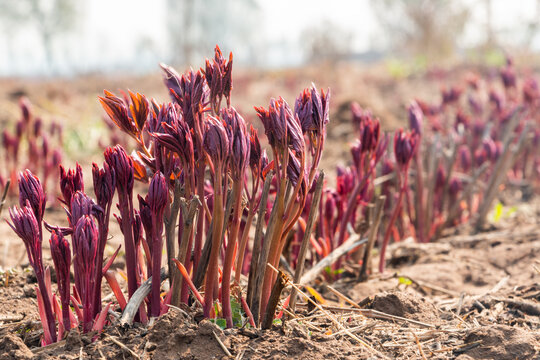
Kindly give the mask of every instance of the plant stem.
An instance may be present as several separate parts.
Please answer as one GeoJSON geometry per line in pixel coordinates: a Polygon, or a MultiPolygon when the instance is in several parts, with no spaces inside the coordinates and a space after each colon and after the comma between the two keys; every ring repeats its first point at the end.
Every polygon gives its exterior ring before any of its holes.
{"type": "Polygon", "coordinates": [[[235,247],[240,225],[240,216],[242,207],[241,202],[243,183],[242,179],[237,179],[234,183],[233,188],[234,210],[232,220],[232,228],[229,235],[223,267],[222,284],[222,299],[223,315],[226,320],[228,329],[233,327],[232,313],[230,299],[230,282],[235,251],[235,247]]]}
{"type": "Polygon", "coordinates": [[[371,254],[378,232],[384,210],[384,206],[386,198],[386,195],[382,195],[377,198],[376,203],[375,212],[375,218],[373,222],[369,231],[368,240],[364,251],[364,255],[363,259],[362,266],[359,277],[360,281],[367,281],[368,278],[367,271],[371,261],[371,254]]]}
{"type": "MultiPolygon", "coordinates": [[[[184,216],[183,230],[181,234],[180,248],[179,249],[176,258],[182,260],[183,264],[187,264],[191,255],[190,249],[194,220],[201,204],[197,195],[196,195],[190,200],[189,207],[182,203],[182,212],[184,216]]],[[[183,281],[181,276],[177,276],[172,283],[172,288],[173,294],[171,300],[171,305],[178,306],[184,299],[184,288],[185,281],[183,281]]]]}
{"type": "MultiPolygon", "coordinates": [[[[203,216],[205,207],[203,205],[201,216],[198,216],[197,221],[197,228],[195,238],[194,249],[193,268],[197,270],[202,253],[202,241],[204,230],[204,220],[205,216],[203,216]]],[[[205,205],[205,196],[204,183],[205,167],[204,158],[197,162],[197,194],[201,202],[205,205]]],[[[198,147],[201,155],[203,150],[201,146],[198,147]]]]}
{"type": "MultiPolygon", "coordinates": [[[[159,274],[161,267],[162,254],[163,242],[162,236],[163,224],[162,219],[157,217],[155,214],[152,214],[153,225],[152,228],[152,274],[159,274]]],[[[151,307],[150,316],[155,317],[159,316],[160,310],[160,292],[161,282],[154,277],[154,281],[152,282],[151,301],[151,307]]]]}
{"type": "MultiPolygon", "coordinates": [[[[300,251],[297,260],[297,265],[294,276],[294,282],[298,283],[303,273],[305,257],[306,255],[309,242],[314,224],[317,218],[318,207],[321,197],[324,180],[324,172],[321,171],[317,180],[310,210],[308,220],[302,241],[300,251]]],[[[289,304],[289,309],[294,312],[296,301],[296,292],[293,288],[291,292],[289,304]]]]}
{"type": "Polygon", "coordinates": [[[222,235],[223,221],[223,201],[222,178],[221,170],[216,169],[214,183],[214,198],[213,215],[212,244],[209,261],[208,268],[206,273],[205,290],[204,316],[208,318],[213,307],[214,293],[214,288],[217,284],[218,272],[218,262],[222,235]]]}
{"type": "Polygon", "coordinates": [[[43,271],[36,272],[36,276],[38,283],[39,290],[41,294],[43,302],[48,328],[52,338],[52,341],[55,342],[57,341],[56,327],[55,323],[55,319],[52,310],[52,306],[48,292],[45,284],[43,271]]]}
{"type": "Polygon", "coordinates": [[[258,211],[256,228],[253,243],[252,255],[248,280],[247,297],[247,302],[253,314],[253,318],[258,322],[259,307],[260,297],[257,297],[258,291],[258,280],[260,271],[258,269],[259,262],[261,254],[261,249],[262,245],[261,240],[263,236],[263,225],[267,207],[267,203],[271,181],[273,177],[273,173],[269,173],[266,177],[263,187],[258,211]]]}
{"type": "Polygon", "coordinates": [[[416,233],[418,240],[422,243],[426,242],[428,234],[428,227],[426,227],[424,222],[425,218],[424,209],[424,184],[422,160],[421,152],[417,151],[413,159],[415,164],[416,176],[415,178],[416,182],[416,192],[415,197],[416,201],[415,208],[415,224],[417,229],[416,233]]]}
{"type": "Polygon", "coordinates": [[[263,320],[261,325],[262,329],[270,329],[272,325],[276,307],[278,305],[281,293],[287,282],[283,273],[280,269],[277,275],[277,278],[272,288],[269,298],[267,307],[265,311],[263,320]]]}
{"type": "Polygon", "coordinates": [[[166,244],[167,252],[167,260],[169,272],[169,282],[171,286],[180,275],[177,268],[174,265],[172,260],[175,252],[175,232],[180,206],[180,202],[182,187],[180,180],[177,178],[175,180],[173,192],[173,201],[170,207],[169,217],[165,219],[166,244]]]}
{"type": "MultiPolygon", "coordinates": [[[[107,204],[107,207],[105,213],[99,220],[99,247],[96,262],[96,275],[94,291],[93,310],[93,315],[94,317],[101,312],[102,305],[101,302],[101,287],[103,275],[102,271],[103,267],[103,262],[104,252],[107,240],[110,216],[110,212],[112,203],[112,201],[107,204]]],[[[70,330],[66,327],[66,331],[70,330]]]]}
{"type": "Polygon", "coordinates": [[[275,212],[273,207],[273,222],[270,220],[265,237],[265,242],[259,263],[259,271],[264,274],[261,293],[259,314],[264,314],[270,294],[272,286],[273,272],[268,270],[266,267],[267,262],[274,266],[279,259],[279,247],[281,239],[283,225],[284,205],[286,187],[284,183],[288,183],[285,179],[279,189],[279,192],[274,202],[275,212]]]}
{"type": "Polygon", "coordinates": [[[370,166],[369,170],[357,184],[353,190],[347,202],[347,206],[346,211],[341,220],[339,229],[340,231],[337,244],[338,246],[342,244],[345,238],[347,230],[347,225],[356,208],[357,198],[361,190],[363,189],[375,167],[376,163],[377,162],[373,162],[370,166]]]}
{"type": "Polygon", "coordinates": [[[385,256],[386,248],[388,244],[394,223],[401,209],[401,204],[402,200],[407,188],[407,184],[408,168],[404,168],[402,173],[403,177],[403,184],[400,191],[392,216],[388,224],[382,244],[380,253],[379,268],[379,272],[382,273],[384,272],[385,262],[385,256]]]}
{"type": "Polygon", "coordinates": [[[241,239],[239,244],[235,272],[235,282],[239,283],[243,267],[244,259],[247,245],[249,236],[249,232],[255,215],[255,210],[252,206],[251,205],[249,209],[245,227],[243,231],[241,239]]]}
{"type": "Polygon", "coordinates": [[[128,283],[128,294],[130,298],[137,289],[137,276],[136,271],[137,263],[134,239],[133,237],[132,220],[132,206],[130,196],[124,192],[119,192],[120,211],[122,219],[122,231],[124,238],[126,257],[126,268],[128,283]]]}

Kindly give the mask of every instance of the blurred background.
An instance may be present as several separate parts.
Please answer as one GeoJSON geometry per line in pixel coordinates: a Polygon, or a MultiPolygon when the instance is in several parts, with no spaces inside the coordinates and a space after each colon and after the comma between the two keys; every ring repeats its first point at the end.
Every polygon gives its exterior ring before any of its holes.
{"type": "Polygon", "coordinates": [[[216,43],[227,52],[233,50],[237,66],[259,69],[287,68],[322,62],[348,62],[371,63],[383,61],[409,61],[418,66],[428,66],[434,62],[441,64],[458,61],[497,62],[505,51],[517,55],[529,54],[540,50],[540,0],[336,0],[331,2],[322,0],[203,0],[112,0],[77,1],[73,0],[0,0],[0,76],[46,77],[115,72],[143,74],[157,70],[157,63],[164,62],[178,66],[187,65],[200,66],[204,57],[210,55],[216,43]]]}
{"type": "Polygon", "coordinates": [[[319,87],[330,88],[332,93],[329,138],[338,140],[326,152],[329,159],[347,154],[351,131],[349,106],[354,100],[380,118],[384,130],[393,130],[402,126],[406,116],[405,105],[415,98],[438,102],[441,88],[461,83],[473,71],[494,84],[499,82],[499,70],[509,56],[522,72],[535,73],[540,47],[540,0],[335,0],[331,2],[324,0],[97,0],[87,1],[65,0],[0,0],[0,129],[14,133],[21,113],[18,102],[21,96],[28,97],[35,114],[46,124],[61,123],[63,127],[64,162],[68,165],[92,155],[95,160],[101,159],[103,147],[124,141],[106,118],[97,98],[106,89],[118,94],[128,90],[139,92],[161,103],[170,100],[158,66],[160,62],[174,66],[179,73],[204,66],[204,59],[213,57],[215,44],[219,45],[225,54],[234,53],[233,104],[247,120],[260,127],[252,106],[266,106],[271,97],[283,96],[291,105],[299,93],[313,82],[319,87]]]}

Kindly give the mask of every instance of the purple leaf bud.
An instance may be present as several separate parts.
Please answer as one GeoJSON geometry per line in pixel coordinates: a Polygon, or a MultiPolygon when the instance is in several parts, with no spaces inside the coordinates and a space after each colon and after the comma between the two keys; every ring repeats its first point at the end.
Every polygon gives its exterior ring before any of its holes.
{"type": "Polygon", "coordinates": [[[103,108],[107,113],[111,120],[123,131],[131,136],[135,137],[140,133],[134,121],[130,117],[128,111],[128,107],[125,101],[112,93],[105,90],[105,96],[99,98],[103,108]]]}
{"type": "Polygon", "coordinates": [[[71,226],[75,226],[80,218],[84,216],[88,216],[93,215],[98,217],[102,214],[103,210],[94,201],[84,193],[80,191],[73,194],[70,204],[70,216],[69,218],[71,226]]]}
{"type": "Polygon", "coordinates": [[[183,166],[189,169],[194,166],[194,147],[192,134],[187,123],[182,118],[181,114],[178,114],[179,116],[175,122],[170,124],[162,122],[164,133],[156,133],[152,134],[159,144],[171,151],[177,154],[180,159],[183,166]]]}
{"type": "Polygon", "coordinates": [[[349,167],[345,168],[338,166],[337,169],[336,189],[338,194],[342,196],[349,194],[352,190],[354,185],[354,177],[353,173],[349,167]]]}
{"type": "Polygon", "coordinates": [[[83,332],[91,331],[92,321],[94,317],[93,311],[95,298],[94,290],[94,284],[97,274],[97,267],[101,265],[102,259],[98,259],[99,249],[99,232],[96,224],[92,217],[85,215],[77,221],[72,238],[73,240],[73,250],[74,256],[73,260],[75,269],[74,273],[76,274],[75,281],[77,289],[80,293],[83,307],[83,332]]]}
{"type": "MultiPolygon", "coordinates": [[[[297,185],[301,175],[301,165],[299,160],[294,155],[290,150],[289,152],[289,159],[287,167],[287,177],[294,187],[295,186],[297,185]]],[[[302,190],[305,191],[305,173],[302,179],[302,181],[304,186],[302,186],[302,190]]]]}
{"type": "Polygon", "coordinates": [[[49,147],[49,140],[47,135],[45,134],[43,134],[42,139],[42,154],[44,159],[48,159],[46,158],[48,157],[50,148],[49,147]]]}
{"type": "Polygon", "coordinates": [[[16,124],[15,135],[16,139],[20,141],[24,132],[26,126],[23,120],[19,120],[16,124]]]}
{"type": "Polygon", "coordinates": [[[167,180],[161,172],[157,172],[152,178],[149,189],[148,196],[148,202],[151,210],[158,218],[162,218],[164,209],[167,204],[169,195],[168,186],[167,180]]]}
{"type": "Polygon", "coordinates": [[[487,138],[483,140],[482,145],[483,148],[488,159],[493,160],[497,159],[496,158],[497,148],[495,143],[491,138],[487,138]]]}
{"type": "MultiPolygon", "coordinates": [[[[144,229],[141,216],[140,217],[140,212],[136,210],[134,210],[133,225],[133,237],[135,242],[135,246],[138,247],[140,243],[140,242],[143,238],[143,229],[144,229]]],[[[151,237],[148,233],[146,238],[150,239],[151,237]]]]}
{"type": "Polygon", "coordinates": [[[463,185],[462,181],[458,178],[454,177],[453,176],[449,183],[449,189],[450,193],[454,195],[454,196],[460,191],[463,189],[463,185]]]}
{"type": "Polygon", "coordinates": [[[250,155],[250,144],[245,121],[233,107],[221,110],[221,117],[225,122],[231,148],[231,167],[233,175],[236,179],[243,176],[246,168],[249,163],[250,155]]]}
{"type": "Polygon", "coordinates": [[[114,170],[116,178],[116,186],[119,192],[124,191],[128,194],[132,192],[134,179],[134,168],[133,161],[129,155],[126,152],[122,146],[118,145],[112,148],[110,147],[105,150],[104,156],[106,161],[110,168],[114,170]]]}
{"type": "Polygon", "coordinates": [[[181,116],[177,110],[177,105],[170,103],[161,105],[157,118],[157,123],[153,126],[148,128],[150,132],[159,133],[163,133],[165,124],[172,126],[176,126],[180,117],[181,116]]]}
{"type": "Polygon", "coordinates": [[[250,146],[250,159],[249,164],[253,172],[259,173],[260,169],[260,163],[262,152],[260,143],[257,131],[250,124],[249,148],[250,146]]]}
{"type": "Polygon", "coordinates": [[[39,224],[40,224],[43,218],[46,202],[46,197],[39,179],[28,169],[19,174],[18,185],[19,183],[19,204],[22,209],[28,202],[32,209],[39,224]]]}
{"type": "Polygon", "coordinates": [[[53,152],[52,158],[52,162],[53,168],[57,168],[60,166],[62,159],[62,153],[60,149],[55,149],[53,152]]]}
{"type": "Polygon", "coordinates": [[[204,107],[207,103],[207,94],[208,90],[203,75],[201,71],[189,71],[180,77],[174,69],[163,64],[160,64],[165,73],[164,77],[164,81],[171,94],[173,101],[177,102],[181,109],[184,118],[190,128],[194,128],[194,114],[201,114],[204,107]]]}
{"type": "Polygon", "coordinates": [[[219,119],[209,116],[207,119],[206,132],[205,130],[203,141],[204,145],[204,149],[210,158],[217,164],[223,165],[228,159],[230,148],[230,146],[226,130],[223,124],[219,119]]]}
{"type": "Polygon", "coordinates": [[[394,151],[397,163],[403,167],[407,166],[414,155],[417,145],[418,138],[416,133],[407,133],[400,129],[395,133],[394,140],[394,151]]]}
{"type": "Polygon", "coordinates": [[[420,107],[416,101],[412,101],[408,108],[409,119],[409,123],[411,130],[415,131],[417,134],[422,135],[423,119],[423,115],[422,111],[420,107]]]}
{"type": "Polygon", "coordinates": [[[436,191],[441,190],[443,189],[446,179],[446,171],[443,165],[441,163],[438,168],[436,173],[435,186],[436,191]]]}
{"type": "Polygon", "coordinates": [[[207,59],[206,62],[206,68],[203,72],[210,90],[210,100],[216,112],[222,97],[224,96],[228,99],[230,99],[230,93],[232,89],[232,62],[233,58],[231,52],[229,56],[229,63],[225,60],[219,47],[215,46],[215,58],[211,61],[207,59]]]}
{"type": "Polygon", "coordinates": [[[516,87],[516,75],[512,65],[508,63],[508,65],[500,70],[500,73],[501,79],[505,88],[507,89],[516,87]]]}
{"type": "Polygon", "coordinates": [[[488,157],[486,151],[483,147],[479,147],[474,153],[474,157],[475,163],[476,166],[480,166],[482,164],[486,161],[488,157]]]}
{"type": "Polygon", "coordinates": [[[327,224],[331,224],[336,210],[337,208],[336,201],[337,193],[335,193],[331,191],[325,191],[325,200],[326,198],[325,205],[324,216],[327,223],[327,224]]]}
{"type": "Polygon", "coordinates": [[[464,130],[468,129],[471,121],[469,116],[466,114],[460,109],[459,109],[456,115],[456,119],[454,127],[455,127],[456,131],[460,125],[462,126],[464,130]]]}
{"type": "Polygon", "coordinates": [[[367,118],[371,118],[372,116],[371,112],[368,110],[364,110],[358,103],[354,102],[352,102],[350,106],[352,115],[352,121],[355,128],[359,129],[365,121],[367,118]]]}
{"type": "Polygon", "coordinates": [[[477,98],[472,95],[469,95],[468,100],[469,106],[471,109],[471,110],[475,115],[479,116],[481,115],[483,111],[483,107],[481,103],[477,98]]]}
{"type": "Polygon", "coordinates": [[[24,123],[25,124],[29,124],[31,119],[31,112],[32,107],[30,102],[28,98],[23,96],[19,100],[19,104],[21,111],[22,115],[22,119],[24,123]]]}
{"type": "Polygon", "coordinates": [[[40,135],[42,131],[43,123],[42,119],[38,117],[38,118],[35,119],[33,133],[34,137],[36,137],[40,135]]]}
{"type": "Polygon", "coordinates": [[[63,166],[60,165],[60,188],[62,193],[63,199],[63,203],[67,205],[71,204],[71,199],[74,193],[78,191],[84,191],[84,183],[83,178],[82,167],[77,162],[76,169],[70,169],[66,172],[63,166]]]}
{"type": "MultiPolygon", "coordinates": [[[[97,226],[94,220],[89,215],[85,215],[77,221],[74,229],[73,238],[73,242],[74,252],[76,259],[73,259],[78,263],[80,269],[84,269],[84,272],[80,273],[85,278],[90,276],[89,270],[93,270],[97,254],[98,242],[99,234],[97,226]]],[[[83,294],[83,289],[80,290],[83,294]]],[[[91,289],[84,289],[89,291],[91,289]]]]}
{"type": "Polygon", "coordinates": [[[29,261],[34,269],[41,266],[41,269],[37,269],[36,272],[43,271],[41,260],[42,253],[40,231],[38,220],[36,218],[35,213],[28,200],[25,205],[20,208],[15,207],[9,210],[10,220],[12,221],[7,223],[23,241],[26,249],[29,261]]]}
{"type": "Polygon", "coordinates": [[[503,107],[503,99],[501,95],[494,90],[491,90],[489,93],[489,99],[490,103],[493,103],[497,112],[498,112],[502,111],[503,107]]]}
{"type": "Polygon", "coordinates": [[[442,104],[445,105],[449,105],[458,102],[461,95],[463,91],[464,90],[456,86],[455,86],[448,88],[444,88],[441,90],[442,100],[442,104]]]}
{"type": "Polygon", "coordinates": [[[418,99],[415,99],[416,102],[419,106],[423,114],[428,117],[433,117],[437,115],[441,112],[441,107],[436,105],[432,105],[418,99]]]}
{"type": "Polygon", "coordinates": [[[370,116],[366,117],[360,126],[360,133],[361,149],[363,153],[369,152],[377,149],[378,144],[380,135],[380,124],[378,119],[374,119],[370,116]]]}
{"type": "Polygon", "coordinates": [[[116,182],[114,169],[111,168],[107,162],[103,162],[103,169],[100,169],[96,163],[93,163],[92,170],[94,189],[98,204],[104,209],[111,203],[115,192],[115,186],[116,182]]]}
{"type": "Polygon", "coordinates": [[[362,145],[361,141],[357,140],[356,140],[354,144],[351,147],[351,154],[353,159],[353,163],[355,167],[359,170],[361,170],[362,149],[362,145]]]}
{"type": "Polygon", "coordinates": [[[461,145],[458,151],[458,153],[460,161],[461,168],[466,172],[470,170],[472,163],[471,157],[471,153],[467,145],[461,145]]]}
{"type": "Polygon", "coordinates": [[[261,107],[255,109],[264,126],[270,145],[273,147],[283,148],[288,147],[296,151],[303,151],[305,146],[301,128],[298,120],[293,114],[289,106],[282,97],[276,99],[271,99],[268,111],[261,107]]]}
{"type": "Polygon", "coordinates": [[[297,98],[295,104],[295,113],[298,118],[301,125],[301,129],[305,133],[313,131],[321,134],[324,130],[324,126],[329,122],[329,91],[325,94],[323,91],[319,94],[314,84],[312,84],[312,87],[303,91],[297,98]]]}
{"type": "Polygon", "coordinates": [[[63,236],[62,232],[54,228],[51,234],[50,243],[51,253],[57,274],[58,274],[64,279],[67,277],[69,280],[69,270],[71,262],[71,255],[69,243],[67,239],[63,236]]]}
{"type": "Polygon", "coordinates": [[[146,234],[146,239],[151,239],[152,237],[152,211],[149,204],[146,199],[138,195],[139,207],[139,215],[146,234]]]}

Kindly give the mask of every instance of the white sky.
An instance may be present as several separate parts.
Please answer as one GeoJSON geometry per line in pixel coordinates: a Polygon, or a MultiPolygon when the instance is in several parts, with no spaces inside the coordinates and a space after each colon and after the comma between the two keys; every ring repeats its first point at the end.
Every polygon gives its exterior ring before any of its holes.
{"type": "MultiPolygon", "coordinates": [[[[158,61],[167,61],[169,55],[165,23],[167,12],[164,0],[93,0],[82,3],[84,15],[77,17],[77,25],[75,30],[56,43],[55,49],[56,65],[65,75],[75,71],[84,72],[103,70],[144,71],[155,68],[158,61]]],[[[321,25],[327,20],[353,35],[353,52],[367,51],[380,44],[380,31],[377,21],[370,8],[370,0],[256,0],[261,10],[262,19],[253,29],[255,36],[267,52],[263,66],[289,66],[297,64],[303,60],[299,45],[300,35],[305,28],[321,25]]],[[[44,52],[35,30],[28,28],[16,32],[0,34],[0,76],[13,75],[31,75],[47,73],[44,52]]],[[[514,41],[520,40],[512,31],[521,25],[521,30],[536,13],[536,0],[492,0],[493,21],[500,37],[514,41]]],[[[484,21],[483,0],[464,0],[472,6],[473,16],[472,25],[467,28],[464,39],[464,46],[473,45],[481,41],[483,35],[481,27],[484,21]]],[[[536,39],[535,49],[540,49],[540,39],[536,39]]]]}

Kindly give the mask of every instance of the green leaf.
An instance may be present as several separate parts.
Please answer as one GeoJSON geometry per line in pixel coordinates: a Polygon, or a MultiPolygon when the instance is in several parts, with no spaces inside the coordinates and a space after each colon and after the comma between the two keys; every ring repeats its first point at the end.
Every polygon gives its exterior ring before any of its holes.
{"type": "Polygon", "coordinates": [[[398,279],[400,284],[403,284],[407,286],[412,284],[412,280],[408,279],[410,278],[400,276],[398,279]]]}
{"type": "Polygon", "coordinates": [[[504,207],[503,207],[502,203],[498,202],[495,206],[493,220],[494,218],[494,222],[498,222],[501,218],[503,214],[504,207]]]}
{"type": "Polygon", "coordinates": [[[238,327],[242,327],[244,323],[245,319],[244,313],[240,303],[234,298],[232,298],[231,301],[231,307],[233,323],[233,326],[238,327]]]}
{"type": "Polygon", "coordinates": [[[324,269],[326,273],[330,276],[333,276],[342,274],[345,270],[346,269],[340,268],[341,269],[332,270],[330,266],[329,266],[324,269]]]}
{"type": "Polygon", "coordinates": [[[218,318],[214,319],[210,319],[210,321],[214,323],[220,327],[221,329],[225,329],[226,327],[226,320],[223,318],[218,318]]]}

